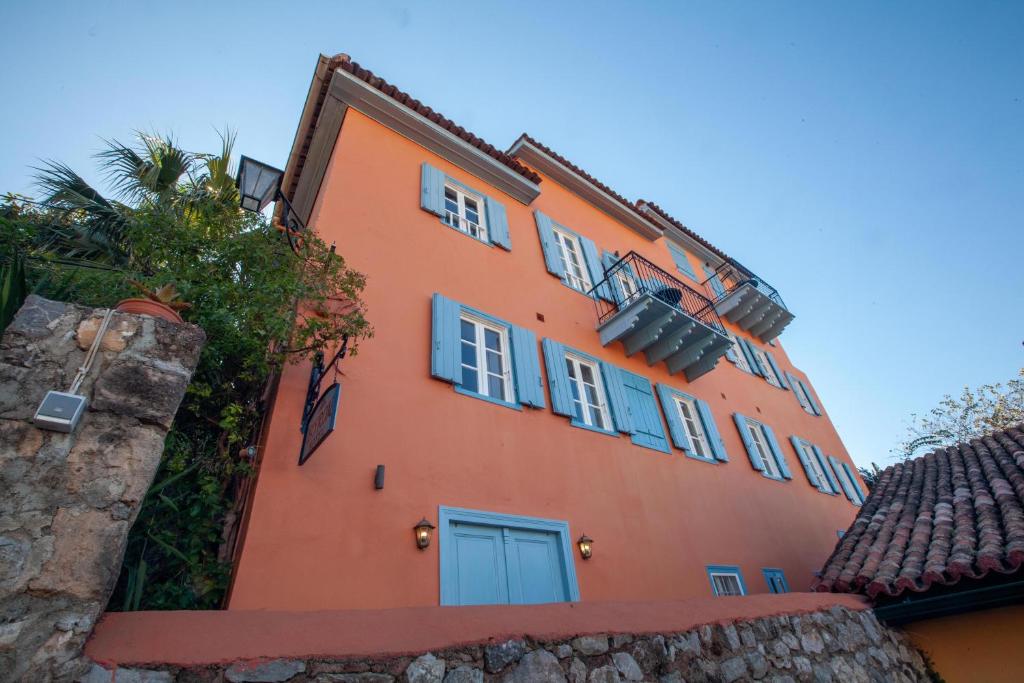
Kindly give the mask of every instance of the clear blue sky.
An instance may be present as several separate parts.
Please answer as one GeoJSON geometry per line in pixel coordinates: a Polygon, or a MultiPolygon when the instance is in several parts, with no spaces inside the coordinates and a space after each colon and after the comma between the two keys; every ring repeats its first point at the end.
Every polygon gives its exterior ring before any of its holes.
{"type": "Polygon", "coordinates": [[[213,128],[229,125],[239,132],[238,151],[281,166],[286,159],[317,54],[343,52],[501,148],[525,130],[630,198],[654,200],[775,285],[798,317],[781,339],[797,365],[807,372],[857,463],[886,462],[910,412],[927,410],[947,391],[1013,377],[1024,358],[1024,2],[839,2],[493,3],[29,2],[8,0],[0,6],[1,43],[0,190],[32,193],[30,167],[40,158],[61,159],[98,184],[91,157],[104,137],[128,140],[134,128],[170,131],[189,149],[214,150],[219,144],[213,128]]]}

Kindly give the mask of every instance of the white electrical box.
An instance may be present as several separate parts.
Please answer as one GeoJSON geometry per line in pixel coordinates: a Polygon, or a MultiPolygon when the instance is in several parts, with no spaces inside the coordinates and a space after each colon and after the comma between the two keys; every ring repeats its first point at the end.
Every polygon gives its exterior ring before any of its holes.
{"type": "Polygon", "coordinates": [[[84,411],[87,401],[84,396],[51,390],[47,392],[33,419],[34,424],[39,428],[68,433],[74,431],[84,411]]]}

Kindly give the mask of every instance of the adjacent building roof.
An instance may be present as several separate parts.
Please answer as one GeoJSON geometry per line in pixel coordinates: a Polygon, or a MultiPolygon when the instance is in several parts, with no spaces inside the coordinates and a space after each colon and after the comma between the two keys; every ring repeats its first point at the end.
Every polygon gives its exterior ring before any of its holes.
{"type": "Polygon", "coordinates": [[[950,586],[964,577],[979,579],[994,573],[1010,574],[1022,571],[1024,563],[1024,424],[886,468],[880,475],[855,520],[826,563],[814,590],[865,594],[870,597],[897,596],[905,591],[924,592],[934,585],[950,586]]]}

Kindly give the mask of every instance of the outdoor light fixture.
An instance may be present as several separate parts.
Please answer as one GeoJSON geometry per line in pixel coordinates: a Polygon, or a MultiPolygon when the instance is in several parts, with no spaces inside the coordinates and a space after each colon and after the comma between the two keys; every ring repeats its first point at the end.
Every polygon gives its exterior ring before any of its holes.
{"type": "Polygon", "coordinates": [[[299,246],[296,236],[304,232],[306,228],[295,212],[281,190],[281,184],[284,172],[274,167],[243,155],[240,160],[238,176],[236,183],[239,191],[241,209],[259,213],[272,202],[280,201],[284,204],[281,216],[282,226],[293,252],[298,253],[299,246]]]}
{"type": "Polygon", "coordinates": [[[593,539],[584,534],[578,539],[578,545],[581,556],[585,560],[590,558],[592,555],[592,547],[593,539]]]}
{"type": "Polygon", "coordinates": [[[432,532],[435,527],[424,517],[420,522],[415,525],[414,529],[417,547],[421,550],[426,549],[430,544],[432,532]]]}

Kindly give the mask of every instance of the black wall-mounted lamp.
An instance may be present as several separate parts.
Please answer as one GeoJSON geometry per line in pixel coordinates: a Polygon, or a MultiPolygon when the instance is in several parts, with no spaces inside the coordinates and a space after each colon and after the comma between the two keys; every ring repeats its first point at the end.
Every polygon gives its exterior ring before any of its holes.
{"type": "Polygon", "coordinates": [[[416,543],[418,549],[423,550],[429,546],[431,541],[432,531],[435,527],[424,517],[420,522],[416,524],[414,528],[416,543]]]}
{"type": "Polygon", "coordinates": [[[584,560],[589,559],[592,555],[592,546],[593,540],[584,533],[578,540],[578,546],[581,556],[584,560]]]}
{"type": "Polygon", "coordinates": [[[240,196],[241,209],[258,213],[272,202],[280,201],[284,204],[281,218],[285,234],[294,253],[299,254],[299,244],[297,236],[305,232],[306,227],[296,214],[281,190],[281,184],[284,173],[282,170],[243,155],[240,160],[239,170],[236,183],[240,196]]]}

